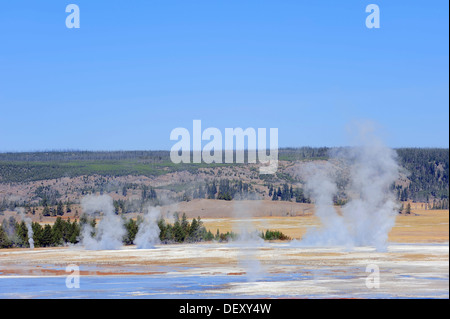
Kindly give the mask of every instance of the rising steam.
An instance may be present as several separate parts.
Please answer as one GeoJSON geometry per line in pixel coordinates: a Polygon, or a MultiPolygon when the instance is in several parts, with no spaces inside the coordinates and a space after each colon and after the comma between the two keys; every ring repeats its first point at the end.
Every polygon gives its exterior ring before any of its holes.
{"type": "Polygon", "coordinates": [[[95,217],[95,214],[102,212],[103,216],[98,225],[97,229],[94,230],[92,226],[88,223],[84,224],[81,235],[81,243],[87,250],[109,250],[121,248],[123,238],[126,233],[122,218],[115,214],[114,210],[113,201],[111,197],[107,195],[96,196],[94,195],[87,195],[81,201],[82,210],[87,214],[95,217]]]}
{"type": "Polygon", "coordinates": [[[161,215],[159,208],[152,207],[148,207],[147,211],[144,215],[143,220],[139,225],[139,228],[135,238],[134,243],[138,249],[149,249],[154,248],[155,245],[160,243],[160,230],[158,225],[158,221],[161,215]]]}
{"type": "Polygon", "coordinates": [[[353,242],[347,226],[344,217],[338,214],[333,205],[333,198],[337,192],[336,177],[333,173],[335,169],[329,162],[317,164],[313,163],[308,166],[306,170],[309,175],[306,185],[306,189],[314,200],[316,208],[315,216],[319,217],[322,227],[318,228],[309,229],[302,241],[305,245],[315,245],[326,246],[333,245],[352,246],[353,242]]]}
{"type": "Polygon", "coordinates": [[[348,172],[349,182],[345,190],[349,200],[341,209],[341,214],[338,213],[333,205],[333,198],[337,193],[336,176],[332,175],[336,170],[331,169],[331,164],[312,164],[309,168],[310,174],[307,180],[306,187],[315,201],[316,213],[322,224],[321,228],[308,230],[301,244],[319,246],[337,245],[342,246],[373,246],[380,251],[385,250],[387,246],[388,234],[395,222],[396,210],[397,206],[392,192],[391,186],[399,176],[399,167],[396,160],[397,156],[396,152],[386,146],[370,132],[364,132],[361,137],[361,145],[354,147],[333,152],[331,162],[345,167],[348,172]]]}
{"type": "Polygon", "coordinates": [[[26,216],[24,208],[20,208],[22,207],[14,209],[18,212],[18,213],[22,221],[24,221],[25,224],[27,229],[28,242],[30,247],[30,249],[34,249],[34,242],[33,235],[34,235],[32,227],[32,219],[26,216]]]}
{"type": "Polygon", "coordinates": [[[245,270],[247,280],[252,282],[260,279],[265,275],[265,271],[257,255],[258,249],[264,245],[264,240],[260,237],[258,232],[252,222],[252,218],[257,210],[261,205],[261,201],[254,198],[251,200],[238,200],[234,202],[233,217],[239,218],[238,223],[233,225],[233,231],[237,232],[238,234],[237,240],[232,243],[233,246],[238,248],[238,262],[245,270]]]}

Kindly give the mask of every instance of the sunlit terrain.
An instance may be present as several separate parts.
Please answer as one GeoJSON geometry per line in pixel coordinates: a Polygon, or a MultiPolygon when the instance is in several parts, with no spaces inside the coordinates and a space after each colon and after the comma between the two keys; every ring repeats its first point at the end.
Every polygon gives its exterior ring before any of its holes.
{"type": "MultiPolygon", "coordinates": [[[[134,246],[126,246],[118,250],[85,250],[81,247],[41,248],[33,249],[0,249],[0,298],[7,298],[257,298],[448,298],[449,266],[448,225],[448,211],[416,211],[414,215],[398,217],[395,226],[389,235],[390,243],[386,252],[377,252],[373,247],[303,247],[300,238],[307,228],[318,224],[314,216],[256,218],[252,220],[255,229],[279,229],[296,240],[284,242],[246,242],[157,245],[155,249],[138,249],[134,246]],[[66,279],[71,273],[66,271],[67,265],[78,265],[80,272],[80,288],[66,288],[66,279]],[[379,269],[379,288],[372,288],[370,284],[373,266],[379,269]]],[[[212,229],[231,230],[240,219],[204,219],[205,227],[212,229]]]]}

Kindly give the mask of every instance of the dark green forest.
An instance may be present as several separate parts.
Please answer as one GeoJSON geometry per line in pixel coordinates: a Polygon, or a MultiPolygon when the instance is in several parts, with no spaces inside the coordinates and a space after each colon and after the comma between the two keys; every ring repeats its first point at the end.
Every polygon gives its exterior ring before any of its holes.
{"type": "MultiPolygon", "coordinates": [[[[184,213],[180,219],[179,213],[174,213],[174,224],[169,223],[162,218],[157,222],[160,232],[159,238],[162,244],[183,243],[189,243],[207,241],[227,242],[238,238],[238,234],[232,232],[220,233],[218,228],[215,234],[205,228],[200,217],[194,218],[190,222],[184,213]]],[[[42,225],[36,222],[31,223],[33,234],[34,247],[55,247],[70,244],[78,244],[80,240],[80,234],[84,225],[88,223],[93,227],[95,234],[96,221],[83,214],[79,221],[75,220],[73,222],[69,219],[65,220],[60,217],[56,218],[55,222],[52,226],[48,224],[42,225]]],[[[19,222],[13,216],[4,220],[0,226],[0,248],[29,248],[29,232],[26,224],[23,220],[19,222]]],[[[136,219],[128,219],[123,216],[123,224],[126,230],[126,233],[122,241],[124,245],[132,245],[134,241],[142,220],[140,216],[136,219]]],[[[274,231],[268,230],[258,235],[265,240],[290,240],[290,238],[279,231],[274,231]]]]}
{"type": "Polygon", "coordinates": [[[432,148],[428,149],[410,148],[406,148],[397,150],[400,165],[406,169],[410,183],[407,187],[401,187],[397,189],[399,201],[411,200],[425,202],[432,202],[434,199],[439,200],[448,200],[449,196],[449,150],[432,148]]]}

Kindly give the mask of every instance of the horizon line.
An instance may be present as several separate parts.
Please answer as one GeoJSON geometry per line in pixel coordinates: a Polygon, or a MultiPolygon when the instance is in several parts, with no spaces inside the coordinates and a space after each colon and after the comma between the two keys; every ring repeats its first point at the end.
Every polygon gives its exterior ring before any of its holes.
{"type": "MultiPolygon", "coordinates": [[[[65,153],[72,152],[76,153],[89,152],[101,152],[105,153],[122,152],[171,152],[171,150],[163,149],[114,149],[112,150],[90,149],[42,149],[40,150],[0,150],[0,154],[23,153],[65,153]]],[[[306,146],[293,146],[279,147],[278,150],[292,150],[305,148],[320,149],[346,148],[359,147],[357,146],[306,146]]],[[[449,149],[449,146],[402,146],[400,147],[387,147],[393,149],[449,149]]],[[[233,150],[233,152],[238,151],[250,151],[247,148],[242,150],[233,150]]],[[[202,150],[197,151],[191,150],[189,152],[201,152],[202,150]]],[[[231,151],[229,150],[221,150],[224,152],[231,151]]],[[[258,149],[254,150],[258,152],[258,149]]]]}

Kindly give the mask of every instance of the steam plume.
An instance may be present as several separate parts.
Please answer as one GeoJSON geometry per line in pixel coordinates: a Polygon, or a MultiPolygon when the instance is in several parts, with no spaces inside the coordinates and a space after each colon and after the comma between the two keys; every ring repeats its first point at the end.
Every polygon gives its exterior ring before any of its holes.
{"type": "Polygon", "coordinates": [[[28,241],[30,248],[30,249],[34,249],[34,242],[33,235],[34,235],[32,227],[32,219],[26,216],[24,208],[20,208],[22,207],[14,209],[19,213],[20,218],[24,221],[27,228],[28,234],[28,241]]]}
{"type": "Polygon", "coordinates": [[[315,213],[323,226],[319,228],[308,229],[302,242],[307,245],[315,245],[326,246],[333,245],[352,246],[353,242],[344,218],[338,214],[333,205],[333,198],[337,192],[336,180],[336,176],[332,176],[335,169],[329,162],[318,164],[310,164],[306,170],[310,175],[306,184],[306,189],[315,201],[316,211],[315,213]]]}
{"type": "Polygon", "coordinates": [[[239,223],[232,226],[238,234],[237,240],[232,244],[239,248],[238,258],[239,262],[246,271],[246,276],[248,281],[255,281],[264,276],[264,270],[257,256],[257,251],[264,243],[263,239],[257,234],[259,234],[252,222],[251,219],[257,209],[262,202],[258,200],[237,200],[234,204],[233,214],[235,218],[240,218],[239,223]]]}
{"type": "Polygon", "coordinates": [[[315,201],[316,207],[316,213],[323,225],[322,229],[315,229],[307,232],[302,242],[307,245],[373,246],[380,251],[385,250],[387,246],[388,234],[395,222],[396,210],[396,203],[390,187],[399,176],[399,167],[396,160],[397,156],[395,151],[387,147],[369,131],[363,131],[360,138],[360,146],[337,151],[333,154],[336,163],[342,163],[347,166],[349,177],[349,182],[346,192],[349,199],[348,203],[342,207],[342,215],[338,214],[333,206],[333,197],[337,192],[336,182],[333,177],[328,166],[321,167],[313,166],[314,173],[308,178],[307,187],[315,201]]]}
{"type": "Polygon", "coordinates": [[[158,226],[158,220],[160,217],[160,209],[153,207],[148,207],[143,219],[139,226],[138,232],[134,241],[134,244],[136,244],[138,249],[147,249],[154,248],[154,245],[159,244],[160,240],[159,236],[160,234],[160,230],[158,226]]]}
{"type": "Polygon", "coordinates": [[[107,195],[96,196],[94,195],[87,195],[81,201],[81,205],[85,213],[92,216],[96,213],[103,212],[103,217],[99,223],[94,235],[94,236],[91,235],[94,231],[93,227],[87,222],[83,227],[81,237],[81,243],[89,250],[104,250],[119,249],[122,245],[122,241],[126,231],[124,227],[122,218],[116,215],[114,211],[113,201],[111,197],[107,195]]]}

